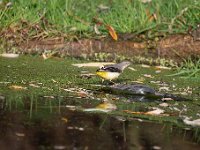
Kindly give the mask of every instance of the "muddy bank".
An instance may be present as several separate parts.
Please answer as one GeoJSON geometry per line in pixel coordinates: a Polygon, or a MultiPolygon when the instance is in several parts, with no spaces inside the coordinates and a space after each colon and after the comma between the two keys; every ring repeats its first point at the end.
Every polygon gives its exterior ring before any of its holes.
{"type": "Polygon", "coordinates": [[[112,55],[120,55],[132,57],[139,56],[151,58],[159,58],[172,59],[177,61],[181,60],[185,58],[196,56],[200,56],[200,41],[195,39],[189,35],[182,35],[173,35],[160,39],[157,41],[152,41],[148,40],[137,42],[132,41],[134,40],[124,40],[114,41],[111,39],[106,38],[102,39],[84,39],[76,41],[64,42],[63,38],[39,40],[30,40],[22,43],[18,46],[22,52],[29,53],[40,53],[46,50],[57,50],[59,54],[73,56],[93,57],[95,53],[109,53],[112,55]]]}

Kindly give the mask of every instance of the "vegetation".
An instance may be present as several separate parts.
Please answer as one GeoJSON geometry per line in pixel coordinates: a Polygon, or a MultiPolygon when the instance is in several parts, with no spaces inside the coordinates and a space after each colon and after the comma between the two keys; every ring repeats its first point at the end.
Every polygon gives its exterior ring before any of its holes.
{"type": "MultiPolygon", "coordinates": [[[[89,113],[84,110],[103,108],[104,112],[109,111],[109,116],[116,118],[125,125],[125,120],[130,119],[137,118],[176,125],[182,128],[191,127],[186,125],[195,125],[199,126],[200,106],[199,90],[200,76],[200,59],[194,60],[190,59],[184,60],[179,67],[175,62],[161,58],[154,59],[141,56],[136,56],[129,59],[133,62],[148,63],[151,65],[159,63],[162,66],[135,65],[125,70],[116,82],[132,84],[133,83],[143,83],[152,87],[161,93],[167,93],[177,95],[185,98],[179,100],[169,99],[161,99],[164,101],[138,101],[137,96],[129,98],[106,93],[102,89],[101,79],[94,75],[96,68],[75,67],[71,64],[86,62],[86,60],[78,60],[74,58],[64,57],[55,57],[56,50],[48,54],[48,48],[43,51],[39,51],[35,56],[16,55],[15,57],[5,58],[3,54],[0,57],[0,113],[4,118],[2,122],[7,119],[9,127],[19,125],[15,122],[16,116],[11,119],[5,115],[10,112],[17,114],[18,111],[34,120],[38,123],[42,125],[38,118],[56,123],[56,127],[65,123],[66,128],[81,131],[85,128],[79,128],[71,121],[81,122],[89,113]],[[177,74],[169,67],[177,67],[177,74]],[[76,118],[76,113],[80,113],[81,119],[76,118]],[[178,75],[189,77],[183,79],[178,75]],[[152,113],[152,110],[156,110],[158,114],[152,113]],[[43,58],[38,56],[42,54],[43,58]],[[100,102],[105,101],[105,104],[100,102]]],[[[0,53],[8,52],[18,53],[17,45],[21,48],[20,44],[29,40],[34,40],[37,42],[47,38],[53,41],[60,40],[74,40],[82,38],[101,38],[107,36],[108,32],[116,41],[117,35],[131,33],[131,35],[141,35],[142,39],[147,38],[156,43],[159,39],[167,34],[186,33],[196,28],[200,21],[200,0],[150,0],[150,2],[144,2],[144,0],[94,0],[53,0],[0,0],[0,53]]],[[[100,61],[104,61],[112,55],[103,52],[94,55],[94,59],[100,61]]],[[[194,127],[194,136],[195,142],[200,142],[200,134],[199,127],[194,127]]],[[[22,137],[32,135],[23,133],[17,131],[12,135],[22,137]]],[[[116,61],[126,60],[126,56],[116,55],[116,61]]],[[[94,132],[98,132],[103,125],[106,119],[105,119],[100,127],[94,132]]],[[[41,129],[45,129],[49,125],[45,123],[41,129]]],[[[95,124],[99,124],[99,117],[90,120],[98,120],[95,124]]],[[[119,137],[114,135],[112,130],[112,137],[119,137]]],[[[153,42],[151,49],[155,48],[153,42]]],[[[59,144],[57,148],[63,148],[59,144]]],[[[98,112],[97,116],[102,116],[98,112]]],[[[9,139],[19,139],[15,137],[9,139]]],[[[88,126],[83,122],[84,126],[88,126]]],[[[105,130],[101,130],[106,134],[105,130]]],[[[31,121],[26,122],[31,124],[31,121]]]]}
{"type": "Polygon", "coordinates": [[[185,59],[180,65],[180,67],[177,67],[177,72],[179,72],[168,76],[175,76],[179,75],[180,76],[184,76],[188,78],[194,77],[195,78],[199,78],[200,76],[200,59],[194,60],[193,61],[190,57],[189,59],[185,59]]]}
{"type": "MultiPolygon", "coordinates": [[[[153,0],[149,3],[144,3],[139,0],[118,0],[114,1],[104,0],[96,0],[95,3],[91,0],[83,1],[85,0],[62,0],[58,1],[52,0],[46,0],[42,1],[34,0],[30,1],[24,0],[12,0],[9,4],[4,0],[0,5],[0,29],[4,31],[9,29],[16,32],[19,32],[33,38],[39,37],[44,38],[49,36],[62,35],[67,38],[75,36],[80,37],[90,37],[95,34],[93,27],[95,23],[94,18],[98,19],[111,26],[119,33],[134,33],[138,34],[147,31],[151,31],[148,36],[155,35],[160,32],[171,33],[180,33],[187,32],[189,27],[195,27],[200,21],[200,1],[196,0],[172,0],[168,1],[160,0],[153,0]]],[[[99,27],[99,31],[104,34],[108,34],[105,28],[99,27]]]]}
{"type": "MultiPolygon", "coordinates": [[[[94,107],[99,103],[101,99],[106,98],[112,100],[113,96],[104,94],[96,95],[97,94],[92,95],[93,99],[89,95],[98,91],[101,87],[96,85],[102,84],[100,78],[93,76],[87,80],[82,74],[86,72],[91,73],[95,73],[96,68],[79,68],[71,65],[74,63],[81,63],[82,61],[70,58],[64,59],[58,58],[60,59],[53,58],[45,60],[42,58],[36,57],[32,57],[22,56],[16,59],[0,58],[0,94],[5,95],[8,99],[8,104],[10,108],[14,106],[22,106],[29,102],[32,103],[40,103],[40,101],[46,105],[61,105],[72,104],[76,106],[84,106],[84,103],[87,103],[90,107],[94,107]],[[80,94],[81,92],[85,93],[83,89],[87,89],[86,93],[89,92],[88,94],[80,94]],[[79,98],[82,96],[82,99],[79,98]]],[[[183,79],[178,77],[174,77],[173,81],[170,77],[164,75],[173,73],[169,70],[162,70],[161,73],[155,73],[156,69],[152,67],[148,68],[144,68],[139,65],[135,66],[130,66],[135,68],[135,71],[128,69],[122,74],[116,82],[123,83],[143,82],[145,84],[155,88],[158,91],[177,94],[182,94],[186,97],[195,100],[199,100],[199,90],[198,88],[200,80],[183,79]],[[162,89],[167,89],[170,91],[162,91],[162,89]],[[164,87],[159,87],[161,86],[157,84],[163,84],[164,87]]],[[[158,104],[154,102],[141,103],[141,102],[131,104],[130,102],[127,106],[126,99],[120,98],[120,101],[114,101],[118,106],[119,110],[123,110],[127,109],[137,111],[144,106],[144,110],[150,106],[157,106],[158,104]]],[[[191,102],[182,102],[176,107],[180,107],[182,110],[183,103],[190,107],[199,107],[199,101],[195,101],[195,104],[188,104],[191,102]]],[[[195,111],[188,111],[189,115],[194,115],[195,111]]]]}

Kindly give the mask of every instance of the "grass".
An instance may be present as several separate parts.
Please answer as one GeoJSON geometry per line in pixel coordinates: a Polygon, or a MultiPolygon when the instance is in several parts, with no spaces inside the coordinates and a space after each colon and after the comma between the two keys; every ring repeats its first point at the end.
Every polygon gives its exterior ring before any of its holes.
{"type": "MultiPolygon", "coordinates": [[[[27,33],[29,37],[39,36],[42,32],[42,37],[63,35],[65,37],[69,37],[70,34],[79,37],[92,37],[95,33],[93,29],[94,24],[93,19],[94,17],[98,18],[107,24],[113,26],[118,33],[140,33],[151,30],[154,33],[158,32],[177,33],[182,33],[187,31],[189,26],[195,27],[200,21],[200,2],[196,0],[187,1],[181,0],[169,0],[171,1],[154,0],[150,3],[145,4],[138,0],[125,0],[123,1],[119,0],[113,1],[103,0],[96,0],[95,2],[92,0],[63,0],[57,1],[53,0],[43,1],[31,0],[33,1],[21,0],[11,1],[13,5],[8,8],[3,4],[0,5],[0,30],[6,30],[9,28],[18,32],[27,33]],[[99,7],[101,4],[110,8],[106,11],[99,11],[98,5],[99,7]],[[149,19],[152,14],[156,15],[156,19],[149,19]]],[[[103,35],[108,33],[105,28],[100,27],[99,29],[103,35]]]]}
{"type": "Polygon", "coordinates": [[[189,59],[185,59],[180,65],[181,66],[177,68],[177,73],[170,75],[168,76],[182,76],[188,78],[194,77],[195,78],[199,78],[200,76],[200,59],[194,60],[193,61],[190,57],[189,59]]]}

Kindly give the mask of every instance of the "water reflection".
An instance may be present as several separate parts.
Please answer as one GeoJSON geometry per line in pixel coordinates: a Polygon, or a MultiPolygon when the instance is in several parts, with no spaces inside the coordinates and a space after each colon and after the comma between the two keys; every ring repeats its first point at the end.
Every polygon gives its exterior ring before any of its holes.
{"type": "Polygon", "coordinates": [[[134,119],[127,121],[119,121],[116,117],[105,114],[84,113],[82,112],[68,110],[62,107],[59,112],[57,107],[51,108],[51,112],[48,108],[42,107],[44,108],[38,108],[36,113],[33,108],[31,120],[30,117],[30,110],[20,110],[4,111],[1,115],[0,130],[0,145],[1,149],[25,149],[29,150],[40,149],[85,149],[83,150],[92,149],[98,150],[105,149],[175,149],[188,149],[195,150],[200,149],[200,145],[194,142],[193,135],[191,131],[180,129],[169,124],[162,124],[143,121],[142,122],[134,119]]]}

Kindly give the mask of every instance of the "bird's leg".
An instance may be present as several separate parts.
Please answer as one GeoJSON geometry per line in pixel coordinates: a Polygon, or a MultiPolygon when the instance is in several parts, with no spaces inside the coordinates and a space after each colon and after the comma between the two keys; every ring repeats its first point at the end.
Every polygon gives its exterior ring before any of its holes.
{"type": "Polygon", "coordinates": [[[111,80],[110,81],[109,79],[110,83],[115,84],[117,84],[111,80]]]}

